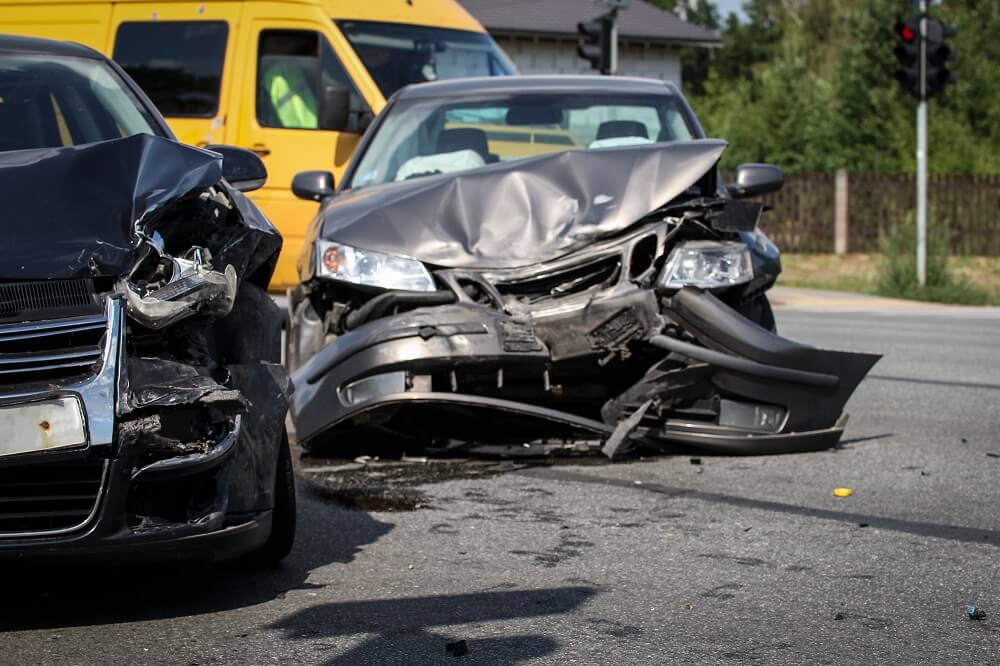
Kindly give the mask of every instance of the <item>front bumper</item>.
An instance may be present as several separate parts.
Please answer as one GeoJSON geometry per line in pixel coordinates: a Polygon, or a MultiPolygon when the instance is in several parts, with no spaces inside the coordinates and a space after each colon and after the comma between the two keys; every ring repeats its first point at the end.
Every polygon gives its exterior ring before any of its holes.
{"type": "Polygon", "coordinates": [[[379,433],[402,443],[455,440],[512,445],[542,438],[607,440],[624,437],[724,453],[775,453],[822,449],[835,445],[843,432],[842,408],[878,356],[821,350],[793,343],[753,324],[708,293],[686,288],[674,296],[666,310],[669,323],[660,318],[658,301],[650,290],[637,289],[590,301],[584,310],[567,311],[545,321],[520,322],[496,309],[465,303],[421,309],[372,321],[337,338],[296,371],[291,409],[301,443],[308,447],[321,442],[336,447],[358,439],[375,444],[379,433]],[[590,350],[568,356],[553,354],[553,347],[590,350]],[[622,432],[622,425],[641,408],[643,412],[622,432]],[[627,348],[627,362],[614,355],[627,348]],[[650,366],[663,369],[650,380],[650,366]]]}
{"type": "MultiPolygon", "coordinates": [[[[276,440],[260,437],[261,423],[281,420],[259,407],[248,421],[240,392],[220,388],[209,380],[199,381],[193,369],[188,376],[173,375],[174,386],[148,389],[140,398],[154,401],[143,407],[128,404],[140,372],[163,369],[155,359],[129,359],[125,352],[125,321],[120,300],[108,298],[102,358],[92,375],[81,380],[0,394],[0,403],[9,408],[58,396],[79,401],[83,408],[87,440],[83,445],[0,456],[0,559],[26,560],[42,557],[97,557],[114,554],[115,558],[224,560],[249,552],[265,542],[270,532],[276,440]],[[200,432],[205,436],[184,441],[185,433],[200,432]]],[[[273,395],[282,393],[258,381],[283,415],[273,395]]],[[[235,366],[234,376],[253,371],[235,366]]],[[[174,364],[166,366],[171,372],[182,366],[174,364]]]]}

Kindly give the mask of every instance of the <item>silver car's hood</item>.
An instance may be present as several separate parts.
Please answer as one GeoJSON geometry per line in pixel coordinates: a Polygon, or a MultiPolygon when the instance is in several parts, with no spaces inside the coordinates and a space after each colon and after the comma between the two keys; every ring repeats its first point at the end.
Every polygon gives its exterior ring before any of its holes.
{"type": "Polygon", "coordinates": [[[727,144],[718,140],[698,140],[607,149],[563,152],[488,166],[457,174],[428,177],[343,193],[324,206],[310,232],[310,241],[317,237],[390,254],[413,257],[431,265],[458,268],[513,268],[555,259],[600,238],[618,233],[687,190],[716,165],[727,144]]]}

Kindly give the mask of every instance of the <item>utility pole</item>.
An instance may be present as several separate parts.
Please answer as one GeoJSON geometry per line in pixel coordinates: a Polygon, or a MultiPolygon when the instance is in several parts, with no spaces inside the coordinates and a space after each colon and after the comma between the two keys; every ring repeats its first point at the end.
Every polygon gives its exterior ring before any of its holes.
{"type": "Polygon", "coordinates": [[[926,285],[927,236],[927,103],[927,24],[928,0],[920,0],[919,61],[919,95],[917,109],[917,142],[916,155],[917,181],[916,185],[917,195],[917,237],[916,262],[918,286],[922,288],[926,285]]]}

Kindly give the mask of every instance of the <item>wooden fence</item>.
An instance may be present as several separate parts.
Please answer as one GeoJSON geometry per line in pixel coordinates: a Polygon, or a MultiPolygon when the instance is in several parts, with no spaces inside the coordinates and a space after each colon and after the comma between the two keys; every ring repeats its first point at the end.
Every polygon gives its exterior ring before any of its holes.
{"type": "MultiPolygon", "coordinates": [[[[928,227],[946,227],[952,254],[1000,256],[1000,176],[930,176],[928,227]]],[[[837,216],[836,173],[800,173],[787,175],[783,191],[762,199],[775,207],[762,217],[761,226],[784,252],[832,253],[838,245],[835,229],[837,216]]],[[[852,174],[841,180],[846,184],[846,224],[840,246],[850,252],[877,252],[879,234],[900,222],[911,220],[915,215],[915,183],[912,175],[877,174],[852,174]]]]}

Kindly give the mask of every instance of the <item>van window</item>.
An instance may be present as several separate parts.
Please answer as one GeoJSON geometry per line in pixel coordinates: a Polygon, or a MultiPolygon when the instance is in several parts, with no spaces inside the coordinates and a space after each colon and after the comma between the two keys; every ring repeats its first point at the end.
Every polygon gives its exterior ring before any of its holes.
{"type": "Polygon", "coordinates": [[[299,30],[263,30],[260,35],[258,53],[256,112],[258,121],[262,127],[293,129],[345,129],[323,127],[321,108],[324,90],[335,88],[348,91],[351,111],[346,131],[359,131],[358,122],[362,113],[368,111],[368,107],[358,93],[342,64],[325,38],[319,32],[299,30]]]}
{"type": "Polygon", "coordinates": [[[338,25],[386,98],[405,85],[443,79],[514,74],[514,67],[489,35],[477,32],[400,24],[357,21],[341,21],[338,25]]]}
{"type": "Polygon", "coordinates": [[[213,117],[218,110],[222,76],[229,25],[223,21],[157,21],[153,22],[125,22],[120,25],[117,32],[113,57],[150,97],[163,115],[175,117],[213,117]]]}

